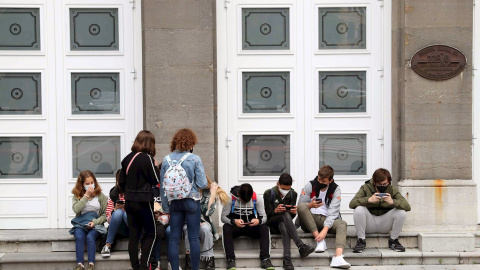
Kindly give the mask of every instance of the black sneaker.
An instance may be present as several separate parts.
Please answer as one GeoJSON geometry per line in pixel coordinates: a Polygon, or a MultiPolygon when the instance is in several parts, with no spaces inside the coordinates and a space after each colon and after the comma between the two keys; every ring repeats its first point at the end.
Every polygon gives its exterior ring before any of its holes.
{"type": "Polygon", "coordinates": [[[185,254],[185,269],[187,270],[191,270],[191,261],[190,254],[185,254]]]}
{"type": "Polygon", "coordinates": [[[284,257],[283,262],[283,266],[284,270],[294,270],[294,267],[290,257],[284,257]]]}
{"type": "Polygon", "coordinates": [[[215,270],[215,259],[213,256],[208,258],[205,270],[215,270]]]}
{"type": "Polygon", "coordinates": [[[299,249],[300,257],[302,258],[306,257],[310,254],[315,251],[315,247],[312,246],[307,244],[303,244],[297,249],[299,249]]]}
{"type": "Polygon", "coordinates": [[[353,252],[356,253],[361,253],[365,250],[366,246],[366,241],[363,239],[359,238],[358,237],[357,242],[354,248],[353,247],[353,252]]]}
{"type": "Polygon", "coordinates": [[[388,239],[389,249],[391,249],[398,252],[405,252],[405,250],[404,246],[399,243],[398,238],[396,239],[388,239]]]}
{"type": "Polygon", "coordinates": [[[269,258],[262,260],[261,263],[261,268],[269,270],[274,270],[275,268],[272,264],[269,258]]]}
{"type": "Polygon", "coordinates": [[[234,259],[228,259],[227,262],[227,270],[236,270],[236,264],[234,259]]]}

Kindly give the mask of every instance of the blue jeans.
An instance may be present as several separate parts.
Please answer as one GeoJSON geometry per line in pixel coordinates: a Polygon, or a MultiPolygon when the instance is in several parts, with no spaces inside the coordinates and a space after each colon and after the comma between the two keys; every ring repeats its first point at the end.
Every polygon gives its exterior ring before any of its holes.
{"type": "Polygon", "coordinates": [[[179,270],[179,245],[184,223],[186,223],[188,230],[188,237],[190,245],[190,253],[192,270],[198,270],[200,261],[200,243],[199,239],[200,221],[201,212],[200,207],[200,202],[192,199],[184,199],[180,200],[175,200],[171,201],[169,211],[170,209],[170,234],[168,246],[168,258],[171,264],[173,270],[179,270]]]}
{"type": "Polygon", "coordinates": [[[117,210],[113,212],[112,213],[112,214],[109,225],[106,243],[108,244],[112,244],[119,229],[122,224],[124,224],[124,226],[128,228],[127,215],[125,211],[121,210],[117,210]]]}
{"type": "MultiPolygon", "coordinates": [[[[156,239],[153,250],[153,255],[158,263],[159,261],[160,263],[161,245],[161,239],[157,238],[156,239]]],[[[170,232],[170,226],[167,226],[165,230],[165,240],[167,247],[168,247],[170,232]]]]}
{"type": "Polygon", "coordinates": [[[77,263],[84,263],[84,254],[85,242],[87,243],[88,263],[95,263],[95,258],[96,246],[95,239],[99,236],[99,232],[94,229],[89,229],[86,233],[83,228],[75,228],[74,234],[76,245],[76,255],[77,263]]]}

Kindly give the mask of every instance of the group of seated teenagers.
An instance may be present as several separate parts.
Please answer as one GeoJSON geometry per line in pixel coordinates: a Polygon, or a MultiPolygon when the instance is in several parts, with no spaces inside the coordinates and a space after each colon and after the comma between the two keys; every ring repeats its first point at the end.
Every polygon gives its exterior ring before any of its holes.
{"type": "MultiPolygon", "coordinates": [[[[265,269],[275,269],[269,260],[270,240],[270,233],[281,234],[283,246],[283,268],[287,270],[295,269],[292,263],[290,248],[290,239],[292,239],[297,247],[301,258],[305,257],[314,251],[320,253],[325,251],[327,247],[325,240],[327,233],[335,234],[335,255],[332,259],[330,266],[334,268],[350,268],[350,264],[343,259],[343,251],[346,246],[347,224],[341,218],[340,212],[341,198],[341,190],[334,180],[334,171],[331,166],[325,165],[319,169],[318,174],[314,179],[306,184],[302,190],[297,204],[297,193],[292,188],[292,177],[287,173],[280,175],[277,185],[263,192],[263,199],[257,197],[250,184],[242,184],[231,189],[232,200],[223,208],[221,219],[223,223],[223,242],[227,263],[227,270],[236,270],[234,246],[234,238],[242,235],[260,239],[260,251],[261,267],[265,269]],[[304,243],[299,237],[297,231],[298,226],[307,233],[311,233],[316,243],[316,248],[304,243]],[[294,225],[293,220],[298,213],[298,217],[294,225]]],[[[406,200],[400,193],[397,188],[391,185],[391,176],[388,170],[380,168],[375,171],[371,179],[365,182],[350,203],[350,208],[354,209],[354,221],[358,239],[352,252],[361,253],[366,248],[365,233],[392,233],[388,242],[389,249],[403,253],[405,249],[400,243],[398,238],[406,217],[406,211],[410,211],[410,206],[406,200]]]]}
{"type": "MultiPolygon", "coordinates": [[[[263,192],[263,197],[258,197],[250,184],[235,185],[230,191],[231,197],[207,177],[208,186],[202,196],[200,233],[201,259],[206,261],[206,270],[215,270],[215,263],[213,249],[214,242],[219,238],[211,218],[216,209],[217,199],[223,206],[221,220],[224,224],[222,238],[228,270],[236,269],[234,239],[242,235],[259,239],[261,268],[271,270],[275,269],[270,260],[270,234],[281,234],[283,246],[283,268],[287,270],[294,269],[291,257],[290,238],[295,242],[301,259],[314,252],[323,253],[327,248],[325,240],[327,233],[335,234],[335,255],[332,259],[330,266],[336,268],[350,268],[350,264],[343,259],[343,251],[346,247],[347,225],[340,216],[341,192],[340,187],[334,180],[334,169],[326,164],[318,170],[318,175],[304,186],[297,201],[298,194],[292,187],[292,177],[287,173],[283,173],[275,186],[263,192]],[[306,233],[311,233],[316,243],[316,247],[303,242],[296,231],[299,226],[306,233]],[[298,218],[293,221],[298,213],[298,218]]],[[[365,182],[348,205],[354,210],[354,221],[358,240],[352,252],[361,253],[366,248],[365,233],[390,233],[388,244],[390,249],[401,252],[405,251],[398,238],[406,217],[406,211],[410,211],[410,205],[395,187],[391,185],[391,176],[388,170],[380,168],[375,171],[371,179],[365,182]]],[[[72,230],[77,241],[77,255],[83,261],[84,244],[87,243],[89,263],[88,269],[94,269],[95,238],[103,232],[96,227],[107,220],[109,224],[106,234],[106,243],[101,252],[102,257],[109,257],[112,245],[117,235],[128,236],[128,227],[124,210],[125,197],[118,185],[111,189],[108,203],[91,171],[85,171],[80,174],[77,183],[79,190],[85,186],[84,196],[95,198],[86,204],[75,202],[73,208],[77,216],[93,207],[99,208],[98,215],[93,220],[93,224],[86,224],[91,230],[86,233],[82,230],[72,230]]],[[[151,270],[160,270],[160,245],[162,237],[168,239],[170,228],[161,222],[162,210],[160,204],[155,204],[156,232],[157,236],[150,261],[151,270]]],[[[191,270],[188,239],[188,229],[186,224],[183,229],[185,236],[185,260],[184,269],[191,270]]],[[[161,202],[158,186],[154,189],[155,201],[161,202]]],[[[82,221],[76,221],[80,226],[82,221]]]]}

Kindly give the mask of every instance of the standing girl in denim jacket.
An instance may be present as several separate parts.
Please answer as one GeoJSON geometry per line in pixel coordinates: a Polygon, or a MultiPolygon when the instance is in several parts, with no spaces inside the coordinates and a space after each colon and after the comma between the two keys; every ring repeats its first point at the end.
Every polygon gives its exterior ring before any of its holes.
{"type": "Polygon", "coordinates": [[[170,236],[168,250],[168,258],[171,264],[173,270],[179,270],[179,244],[183,226],[186,221],[188,232],[188,237],[190,245],[190,249],[192,268],[194,270],[199,269],[200,255],[200,248],[199,237],[201,209],[200,204],[201,195],[198,189],[203,189],[207,187],[207,182],[202,162],[199,156],[192,153],[194,147],[197,143],[197,135],[190,129],[180,129],[174,136],[171,142],[170,149],[172,153],[164,158],[161,167],[161,195],[164,212],[170,214],[171,235],[170,236]],[[165,185],[166,173],[169,169],[171,164],[178,164],[182,159],[181,166],[184,170],[192,186],[188,194],[183,198],[179,199],[167,198],[165,191],[165,185]]]}

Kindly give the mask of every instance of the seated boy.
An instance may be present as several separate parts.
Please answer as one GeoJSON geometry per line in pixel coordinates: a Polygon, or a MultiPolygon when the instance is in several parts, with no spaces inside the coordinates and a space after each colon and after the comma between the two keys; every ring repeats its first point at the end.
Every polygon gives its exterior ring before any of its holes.
{"type": "Polygon", "coordinates": [[[298,211],[299,218],[297,220],[304,231],[312,233],[313,237],[317,242],[317,247],[314,252],[324,252],[326,248],[325,238],[328,232],[336,234],[335,245],[336,246],[335,255],[332,259],[330,266],[336,268],[350,268],[350,264],[343,259],[343,251],[346,245],[347,227],[346,222],[340,219],[341,190],[339,186],[335,183],[333,178],[334,174],[334,169],[326,164],[319,169],[317,177],[305,185],[303,189],[299,200],[298,211]]]}
{"type": "Polygon", "coordinates": [[[296,216],[297,210],[296,204],[297,194],[294,189],[291,188],[292,184],[292,179],[291,175],[287,173],[283,173],[279,178],[276,186],[265,191],[263,196],[267,220],[266,225],[269,226],[272,233],[281,233],[284,252],[283,253],[283,268],[286,270],[293,270],[294,268],[291,260],[290,239],[292,239],[298,248],[300,255],[302,258],[307,256],[315,250],[314,247],[303,243],[299,237],[292,219],[296,216]]]}
{"type": "Polygon", "coordinates": [[[270,234],[269,229],[265,224],[267,218],[265,213],[263,199],[257,198],[250,184],[243,184],[240,186],[234,186],[231,190],[232,199],[223,207],[221,219],[224,224],[223,229],[223,235],[222,240],[227,262],[227,269],[232,270],[236,269],[234,246],[233,239],[242,235],[254,238],[260,238],[260,250],[261,268],[271,270],[275,269],[270,260],[270,234]]]}
{"type": "Polygon", "coordinates": [[[356,253],[362,253],[366,246],[365,237],[365,233],[389,233],[391,230],[391,235],[388,241],[389,248],[398,252],[404,252],[405,248],[399,243],[398,238],[406,217],[406,211],[410,211],[411,207],[404,197],[400,193],[397,188],[391,185],[391,175],[388,170],[381,168],[375,171],[371,179],[365,182],[348,206],[354,210],[354,221],[358,239],[356,245],[352,251],[356,253]]]}

